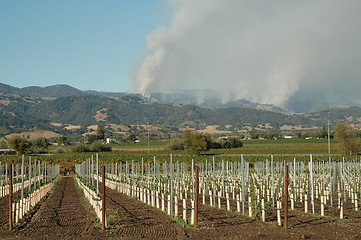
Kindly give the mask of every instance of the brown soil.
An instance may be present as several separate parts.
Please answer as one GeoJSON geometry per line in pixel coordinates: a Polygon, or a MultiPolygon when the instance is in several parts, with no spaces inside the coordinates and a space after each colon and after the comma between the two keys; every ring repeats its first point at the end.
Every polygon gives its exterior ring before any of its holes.
{"type": "Polygon", "coordinates": [[[61,180],[56,189],[49,197],[41,202],[38,206],[38,211],[28,214],[15,229],[11,234],[8,229],[4,229],[0,230],[0,236],[10,239],[103,239],[105,235],[92,221],[93,215],[87,206],[83,196],[79,191],[75,184],[75,179],[71,176],[64,176],[61,180]]]}
{"type": "Polygon", "coordinates": [[[107,112],[110,109],[108,108],[103,108],[96,112],[96,115],[94,117],[96,121],[105,121],[107,118],[108,117],[107,112]]]}
{"type": "MultiPolygon", "coordinates": [[[[6,226],[8,224],[9,220],[9,195],[7,195],[0,199],[0,227],[6,226]]],[[[18,192],[15,192],[13,196],[15,197],[13,198],[19,198],[20,194],[21,194],[19,190],[18,192]]],[[[0,229],[0,237],[1,235],[1,227],[0,229]]]]}
{"type": "Polygon", "coordinates": [[[109,237],[120,237],[128,239],[136,239],[140,238],[153,239],[182,239],[186,238],[184,228],[183,228],[164,213],[153,208],[141,202],[113,190],[106,188],[106,200],[107,216],[111,218],[110,220],[114,228],[114,229],[109,230],[109,237]]]}
{"type": "MultiPolygon", "coordinates": [[[[297,202],[295,211],[289,211],[289,230],[276,226],[276,210],[267,209],[267,223],[232,212],[236,209],[235,203],[231,204],[232,211],[205,206],[200,206],[198,217],[199,230],[195,230],[191,227],[183,227],[166,214],[139,201],[107,188],[106,197],[107,215],[110,222],[110,229],[103,231],[92,221],[95,215],[87,205],[72,176],[64,176],[54,192],[36,207],[36,211],[26,217],[23,221],[28,222],[20,224],[18,228],[12,232],[4,228],[0,228],[0,239],[121,239],[228,239],[361,239],[361,212],[357,212],[352,209],[345,209],[345,220],[340,221],[335,218],[339,213],[338,208],[327,207],[325,212],[329,217],[323,217],[316,215],[303,213],[302,204],[297,202]]],[[[8,200],[5,198],[0,201],[0,225],[6,227],[6,213],[7,209],[6,204],[8,200]]],[[[226,202],[222,200],[222,207],[226,206],[226,202]]],[[[319,213],[319,205],[314,209],[319,213]]]]}
{"type": "MultiPolygon", "coordinates": [[[[284,239],[361,239],[361,211],[356,211],[352,208],[353,204],[349,201],[344,202],[344,219],[339,219],[340,211],[337,207],[325,206],[325,217],[320,216],[321,206],[316,200],[315,209],[315,214],[311,214],[311,205],[308,206],[308,213],[304,213],[304,203],[295,202],[295,210],[290,210],[290,201],[288,208],[288,229],[286,230],[282,227],[277,227],[277,211],[269,206],[266,206],[266,223],[279,231],[289,234],[284,239]]],[[[235,200],[230,202],[231,210],[234,212],[237,208],[235,200]]],[[[281,216],[282,224],[284,224],[284,211],[281,209],[281,216]]],[[[226,200],[221,200],[221,207],[226,208],[226,200]]],[[[245,213],[248,214],[248,205],[246,204],[245,209],[245,213]]],[[[267,236],[267,238],[274,238],[275,235],[272,232],[271,236],[267,236]]],[[[337,199],[334,199],[334,204],[337,204],[337,199]]],[[[209,203],[207,198],[205,203],[209,203]]]]}

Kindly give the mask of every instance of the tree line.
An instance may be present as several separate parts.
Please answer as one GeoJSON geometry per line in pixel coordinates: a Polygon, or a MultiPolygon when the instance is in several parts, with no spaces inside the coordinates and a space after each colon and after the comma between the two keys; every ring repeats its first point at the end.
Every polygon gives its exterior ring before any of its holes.
{"type": "Polygon", "coordinates": [[[231,136],[219,139],[215,139],[210,136],[210,134],[204,134],[196,132],[192,132],[187,129],[181,138],[172,141],[170,145],[170,150],[186,150],[190,152],[188,153],[199,155],[201,152],[210,150],[211,149],[224,149],[239,148],[243,147],[243,143],[240,137],[235,136],[231,136]]]}

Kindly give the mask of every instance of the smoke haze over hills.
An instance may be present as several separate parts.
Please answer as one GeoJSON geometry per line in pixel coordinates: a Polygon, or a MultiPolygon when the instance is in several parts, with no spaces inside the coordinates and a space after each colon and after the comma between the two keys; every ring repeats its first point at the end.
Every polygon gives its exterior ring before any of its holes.
{"type": "Polygon", "coordinates": [[[173,92],[178,90],[201,89],[212,89],[226,102],[230,100],[245,99],[256,102],[275,105],[302,112],[302,102],[309,102],[314,105],[321,105],[326,107],[361,104],[358,90],[361,86],[361,47],[361,0],[313,0],[297,1],[282,0],[274,1],[262,0],[258,1],[240,0],[169,0],[169,5],[174,9],[174,13],[168,25],[159,27],[149,34],[146,41],[149,54],[139,65],[133,83],[133,91],[145,95],[158,92],[173,92]]]}

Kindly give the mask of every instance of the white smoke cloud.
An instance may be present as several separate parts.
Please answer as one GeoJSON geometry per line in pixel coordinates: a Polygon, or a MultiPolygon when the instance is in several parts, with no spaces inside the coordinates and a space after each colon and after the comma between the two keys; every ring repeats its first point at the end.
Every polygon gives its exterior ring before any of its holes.
{"type": "Polygon", "coordinates": [[[361,87],[361,46],[361,0],[279,0],[275,1],[263,0],[169,0],[169,4],[176,10],[168,26],[159,27],[149,34],[146,41],[149,54],[141,63],[133,83],[133,90],[144,95],[155,92],[171,92],[176,90],[199,89],[213,89],[226,100],[243,99],[282,106],[297,92],[302,96],[300,92],[318,89],[322,94],[343,96],[347,94],[347,101],[361,101],[354,89],[361,87]]]}

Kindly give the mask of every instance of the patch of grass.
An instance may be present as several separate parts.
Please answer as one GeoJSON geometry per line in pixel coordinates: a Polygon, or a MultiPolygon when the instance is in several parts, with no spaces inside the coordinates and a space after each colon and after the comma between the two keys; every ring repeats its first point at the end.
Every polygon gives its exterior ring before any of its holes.
{"type": "Polygon", "coordinates": [[[306,213],[305,214],[313,216],[322,218],[326,216],[322,216],[321,214],[317,213],[308,212],[306,213]]]}
{"type": "Polygon", "coordinates": [[[107,225],[107,229],[113,229],[115,228],[114,221],[114,220],[118,215],[116,211],[108,210],[107,213],[106,217],[107,225]]]}
{"type": "MultiPolygon", "coordinates": [[[[350,220],[348,219],[342,219],[335,217],[329,217],[332,221],[337,222],[350,222],[350,220]]],[[[361,224],[360,225],[361,227],[361,224]]]]}
{"type": "Polygon", "coordinates": [[[277,227],[281,227],[283,225],[279,225],[278,222],[273,222],[272,224],[277,227]]]}
{"type": "Polygon", "coordinates": [[[18,224],[14,224],[13,229],[18,230],[22,229],[22,227],[18,224]]]}
{"type": "Polygon", "coordinates": [[[3,127],[0,127],[0,134],[8,134],[10,131],[7,129],[3,127]]]}
{"type": "Polygon", "coordinates": [[[190,222],[188,220],[185,222],[183,218],[179,217],[176,217],[173,215],[171,216],[173,221],[180,225],[184,228],[186,227],[190,227],[192,226],[190,222]]]}
{"type": "Polygon", "coordinates": [[[91,223],[94,223],[98,226],[96,227],[102,228],[102,226],[99,218],[97,217],[93,217],[91,221],[91,223]]]}

